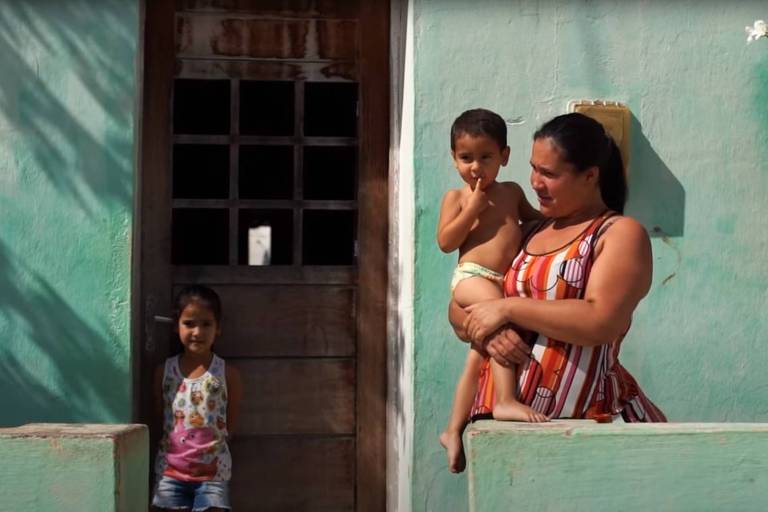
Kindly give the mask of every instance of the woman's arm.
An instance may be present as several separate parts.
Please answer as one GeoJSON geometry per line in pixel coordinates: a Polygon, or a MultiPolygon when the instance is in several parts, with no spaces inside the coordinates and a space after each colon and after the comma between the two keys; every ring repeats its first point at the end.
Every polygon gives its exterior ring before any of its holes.
{"type": "Polygon", "coordinates": [[[237,369],[227,363],[225,370],[225,374],[227,390],[227,430],[229,439],[232,439],[234,433],[239,425],[240,402],[242,395],[242,385],[240,373],[237,369]]]}
{"type": "Polygon", "coordinates": [[[475,349],[481,352],[486,353],[500,364],[504,366],[522,364],[529,358],[530,348],[520,336],[515,329],[510,326],[500,329],[490,336],[477,343],[470,340],[463,326],[467,314],[453,299],[449,305],[449,320],[457,335],[462,341],[470,342],[475,349]]]}
{"type": "Polygon", "coordinates": [[[472,340],[481,340],[509,321],[548,337],[579,345],[592,346],[611,342],[625,332],[629,325],[633,311],[650,288],[652,273],[652,258],[649,238],[643,227],[633,219],[624,217],[618,220],[602,235],[583,299],[572,299],[548,301],[514,297],[479,303],[466,308],[469,313],[464,325],[468,335],[472,340]]]}

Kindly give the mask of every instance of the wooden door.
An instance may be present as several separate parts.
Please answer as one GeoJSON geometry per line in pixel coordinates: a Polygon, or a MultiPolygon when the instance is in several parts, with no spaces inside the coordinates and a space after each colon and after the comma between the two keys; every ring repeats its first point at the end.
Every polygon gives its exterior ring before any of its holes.
{"type": "Polygon", "coordinates": [[[173,333],[162,317],[169,316],[173,293],[187,283],[206,283],[220,293],[224,307],[223,333],[214,346],[217,353],[241,370],[245,386],[241,425],[232,444],[234,470],[231,486],[235,510],[384,510],[385,502],[386,307],[388,120],[388,54],[389,8],[387,2],[304,0],[262,1],[232,0],[167,0],[146,2],[141,174],[138,218],[141,224],[137,319],[139,335],[140,419],[149,421],[151,371],[174,349],[173,333]]]}

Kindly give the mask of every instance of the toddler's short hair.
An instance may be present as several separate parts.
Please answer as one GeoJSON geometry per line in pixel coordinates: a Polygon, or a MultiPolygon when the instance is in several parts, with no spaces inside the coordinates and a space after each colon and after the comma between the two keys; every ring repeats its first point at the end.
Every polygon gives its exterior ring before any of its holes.
{"type": "Polygon", "coordinates": [[[507,146],[507,130],[505,121],[497,114],[487,109],[478,108],[465,111],[455,119],[451,128],[451,149],[455,151],[455,142],[461,135],[469,135],[474,137],[481,136],[487,136],[494,140],[498,145],[500,150],[507,146]]]}

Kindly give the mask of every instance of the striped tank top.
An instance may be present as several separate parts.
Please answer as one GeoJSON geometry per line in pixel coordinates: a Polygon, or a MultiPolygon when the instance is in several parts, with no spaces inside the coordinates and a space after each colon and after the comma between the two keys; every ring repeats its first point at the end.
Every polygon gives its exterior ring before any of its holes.
{"type": "MultiPolygon", "coordinates": [[[[554,418],[595,419],[605,423],[620,414],[625,422],[666,422],[664,414],[645,396],[632,376],[619,364],[618,357],[623,335],[612,343],[591,347],[574,345],[527,331],[523,336],[533,347],[529,361],[517,369],[517,393],[520,402],[554,418]]],[[[526,297],[539,300],[583,299],[593,260],[593,254],[597,239],[606,220],[617,214],[607,211],[595,220],[575,239],[560,249],[544,254],[527,253],[527,238],[504,278],[504,296],[526,297]]],[[[493,379],[488,359],[481,368],[477,392],[470,415],[474,420],[491,415],[495,398],[493,379]]],[[[545,225],[546,221],[531,233],[535,234],[545,225]]]]}

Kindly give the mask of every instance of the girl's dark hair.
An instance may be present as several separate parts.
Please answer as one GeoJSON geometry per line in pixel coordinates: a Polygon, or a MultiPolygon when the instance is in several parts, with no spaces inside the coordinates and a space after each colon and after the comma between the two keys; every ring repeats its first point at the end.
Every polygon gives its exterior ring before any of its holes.
{"type": "Polygon", "coordinates": [[[507,145],[507,130],[505,121],[498,114],[486,109],[479,108],[465,111],[454,120],[451,129],[451,149],[455,151],[455,143],[458,138],[463,135],[469,135],[473,137],[482,136],[487,136],[496,142],[502,151],[507,145]]]}
{"type": "Polygon", "coordinates": [[[221,326],[222,314],[222,309],[220,297],[213,289],[200,285],[190,285],[183,288],[177,295],[175,301],[175,321],[178,322],[181,314],[186,307],[193,303],[199,304],[209,309],[212,313],[218,325],[221,326]]]}
{"type": "Polygon", "coordinates": [[[578,173],[595,166],[599,168],[599,184],[602,200],[612,210],[623,213],[627,197],[627,186],[621,154],[613,139],[607,134],[603,126],[598,121],[579,113],[570,113],[555,117],[543,125],[533,136],[534,141],[548,137],[559,149],[564,160],[574,165],[578,173]]]}

